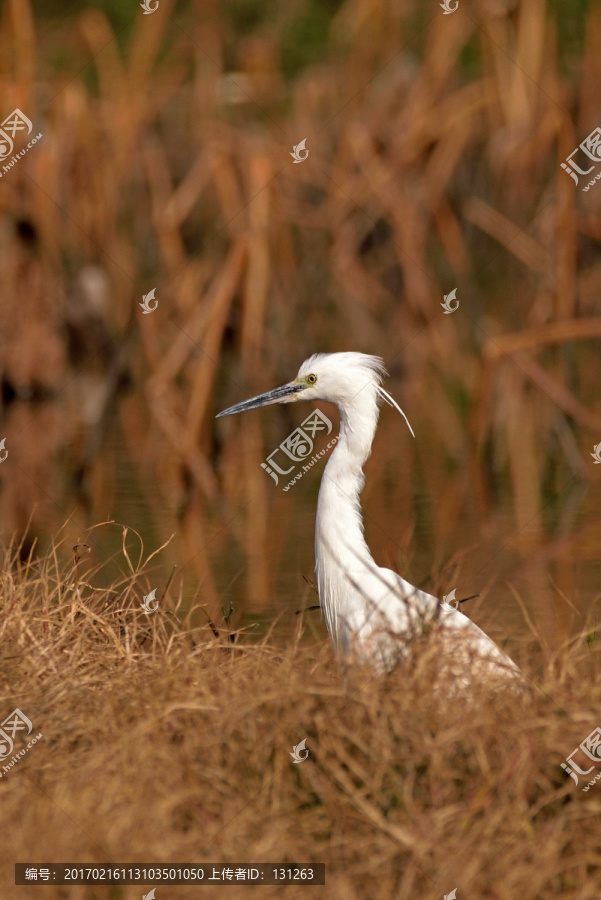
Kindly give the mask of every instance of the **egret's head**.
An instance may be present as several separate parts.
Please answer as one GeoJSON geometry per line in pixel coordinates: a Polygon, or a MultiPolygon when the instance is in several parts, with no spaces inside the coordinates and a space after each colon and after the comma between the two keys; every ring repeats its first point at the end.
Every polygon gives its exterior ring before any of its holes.
{"type": "Polygon", "coordinates": [[[307,384],[307,391],[301,395],[311,400],[318,399],[346,407],[354,401],[360,402],[377,394],[386,373],[382,358],[357,352],[340,352],[329,354],[315,354],[301,365],[296,381],[307,384]]]}
{"type": "Polygon", "coordinates": [[[384,399],[405,415],[380,385],[386,373],[382,358],[357,352],[342,352],[329,354],[314,354],[302,364],[295,379],[287,384],[233,406],[219,413],[217,417],[233,414],[277,403],[288,403],[304,400],[312,401],[319,400],[330,402],[342,407],[359,406],[363,403],[375,404],[378,397],[384,399]]]}
{"type": "Polygon", "coordinates": [[[315,354],[302,364],[296,377],[293,381],[224,410],[218,416],[223,416],[245,411],[277,403],[289,403],[301,400],[323,400],[335,403],[344,402],[363,388],[371,385],[375,382],[379,385],[385,373],[382,359],[359,353],[334,353],[332,354],[315,354]]]}
{"type": "Polygon", "coordinates": [[[378,356],[369,356],[365,353],[350,353],[317,353],[302,364],[295,379],[273,390],[224,409],[216,417],[227,416],[275,403],[294,403],[298,400],[325,400],[343,408],[369,406],[375,408],[378,398],[384,400],[400,412],[414,437],[413,430],[403,410],[382,387],[382,380],[386,374],[383,360],[378,356]]]}

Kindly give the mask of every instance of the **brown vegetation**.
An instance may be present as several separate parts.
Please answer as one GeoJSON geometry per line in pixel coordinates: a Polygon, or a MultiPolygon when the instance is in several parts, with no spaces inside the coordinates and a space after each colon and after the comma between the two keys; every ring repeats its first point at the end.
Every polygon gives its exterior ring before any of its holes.
{"type": "MultiPolygon", "coordinates": [[[[528,698],[489,695],[484,684],[473,699],[436,700],[431,690],[433,660],[424,655],[415,669],[399,667],[391,678],[375,679],[366,671],[339,672],[327,638],[317,642],[300,621],[294,638],[282,645],[269,634],[259,643],[238,632],[233,641],[224,628],[217,638],[209,625],[194,626],[195,611],[182,621],[177,597],[162,597],[159,611],[147,617],[137,608],[148,587],[146,561],[137,569],[130,545],[123,573],[111,591],[94,591],[89,586],[98,576],[85,561],[61,569],[55,555],[24,569],[6,565],[2,590],[10,605],[0,631],[2,658],[0,693],[4,712],[15,699],[44,738],[1,778],[3,836],[0,859],[2,897],[134,900],[142,895],[138,887],[10,888],[14,861],[99,863],[134,862],[326,862],[326,888],[261,888],[265,896],[305,896],[320,891],[329,898],[440,898],[457,886],[459,899],[597,898],[601,889],[597,824],[601,803],[598,784],[583,794],[558,765],[597,725],[601,691],[595,675],[599,655],[581,641],[559,654],[555,672],[524,668],[532,689],[528,698]],[[289,752],[305,737],[310,756],[302,764],[293,764],[289,752]]],[[[198,897],[199,888],[159,888],[156,896],[198,897]]],[[[222,896],[224,888],[202,887],[203,897],[222,896]]],[[[228,896],[244,896],[248,888],[228,887],[228,896]]]]}

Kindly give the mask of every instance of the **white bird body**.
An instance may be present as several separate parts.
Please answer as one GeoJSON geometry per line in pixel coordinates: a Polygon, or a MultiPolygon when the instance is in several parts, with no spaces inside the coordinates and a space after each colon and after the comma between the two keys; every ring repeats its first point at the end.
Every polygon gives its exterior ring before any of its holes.
{"type": "Polygon", "coordinates": [[[478,670],[513,680],[521,676],[518,667],[484,632],[462,613],[447,603],[416,588],[393,571],[377,566],[365,541],[359,498],[364,482],[363,467],[370,454],[379,414],[378,400],[383,399],[404,414],[380,385],[385,372],[382,359],[363,353],[315,354],[301,365],[296,381],[225,410],[220,416],[275,403],[317,399],[336,403],[340,412],[340,435],[323,473],[318,500],[315,537],[316,571],[320,600],[327,626],[337,653],[354,661],[370,664],[379,673],[392,670],[398,661],[409,656],[415,643],[434,628],[465,676],[475,660],[478,670]]]}

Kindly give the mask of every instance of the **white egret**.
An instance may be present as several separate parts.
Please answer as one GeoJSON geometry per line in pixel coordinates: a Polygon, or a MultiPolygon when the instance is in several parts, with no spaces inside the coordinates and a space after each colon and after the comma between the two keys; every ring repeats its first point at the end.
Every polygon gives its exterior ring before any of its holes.
{"type": "Polygon", "coordinates": [[[382,359],[356,351],[314,355],[302,364],[294,381],[226,409],[217,417],[229,415],[273,404],[320,400],[336,404],[340,412],[340,434],[323,474],[318,499],[315,539],[316,572],[321,606],[336,651],[347,658],[372,665],[379,673],[391,670],[399,660],[410,655],[417,639],[436,636],[451,667],[464,685],[469,684],[472,672],[487,673],[514,681],[520,678],[519,668],[482,630],[456,608],[415,587],[391,570],[377,566],[365,541],[359,498],[364,482],[362,467],[370,455],[379,414],[378,400],[384,400],[402,414],[413,433],[405,414],[381,384],[386,372],[382,359]]]}

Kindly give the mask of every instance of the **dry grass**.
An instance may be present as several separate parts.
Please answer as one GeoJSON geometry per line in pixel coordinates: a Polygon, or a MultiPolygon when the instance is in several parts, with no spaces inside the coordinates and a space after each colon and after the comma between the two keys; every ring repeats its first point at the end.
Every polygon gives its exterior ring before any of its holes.
{"type": "MultiPolygon", "coordinates": [[[[457,886],[460,900],[597,899],[601,890],[598,832],[601,788],[581,793],[558,765],[598,725],[601,689],[595,670],[599,655],[581,642],[562,652],[552,668],[525,668],[532,687],[529,699],[478,692],[473,702],[435,700],[430,691],[431,662],[424,656],[415,670],[401,669],[380,681],[359,670],[342,675],[333,660],[328,640],[317,643],[300,626],[294,639],[281,648],[270,634],[256,643],[243,634],[215,636],[210,626],[192,627],[168,592],[157,613],[145,617],[137,607],[147,589],[146,566],[123,564],[123,577],[113,586],[119,600],[92,588],[102,574],[80,565],[64,568],[53,555],[22,569],[7,560],[3,575],[0,674],[0,707],[3,717],[18,705],[44,738],[0,780],[2,898],[40,896],[40,889],[11,887],[13,861],[135,862],[206,861],[326,862],[328,898],[440,898],[457,886]],[[305,762],[294,766],[288,753],[304,737],[311,754],[305,762]]],[[[43,896],[73,900],[138,898],[139,888],[50,887],[43,896]]],[[[185,898],[198,896],[198,888],[158,889],[185,898]]],[[[306,896],[311,889],[290,887],[285,896],[306,896]]],[[[283,889],[264,887],[265,896],[282,896],[283,889]]],[[[222,896],[219,888],[203,888],[203,896],[222,896]]],[[[227,896],[245,895],[245,888],[229,887],[227,896]]]]}

